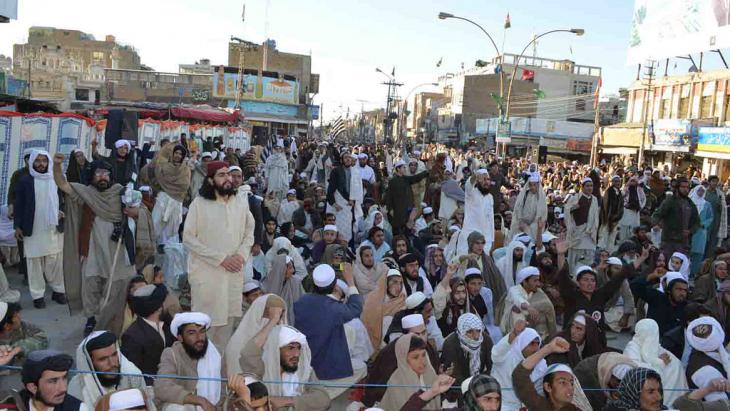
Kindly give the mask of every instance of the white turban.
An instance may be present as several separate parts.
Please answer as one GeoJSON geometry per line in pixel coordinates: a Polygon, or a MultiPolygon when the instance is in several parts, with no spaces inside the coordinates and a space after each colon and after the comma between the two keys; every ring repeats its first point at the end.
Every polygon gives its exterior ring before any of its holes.
{"type": "Polygon", "coordinates": [[[536,172],[532,172],[534,173],[530,173],[528,178],[528,182],[535,183],[539,183],[540,181],[540,174],[536,172]]]}
{"type": "Polygon", "coordinates": [[[685,334],[687,341],[693,349],[703,352],[713,359],[723,364],[724,369],[726,374],[730,372],[730,356],[724,346],[725,333],[720,323],[713,317],[706,316],[697,318],[688,325],[686,329],[685,334]],[[709,335],[703,338],[695,335],[693,331],[697,326],[707,326],[711,327],[711,331],[709,335]]]}
{"type": "Polygon", "coordinates": [[[483,174],[489,175],[488,170],[483,168],[477,169],[475,173],[478,175],[485,175],[483,174]]]}
{"type": "Polygon", "coordinates": [[[126,146],[128,150],[131,150],[131,144],[128,140],[122,139],[115,141],[115,148],[119,149],[120,148],[124,146],[126,146]]]}
{"type": "Polygon", "coordinates": [[[417,291],[412,294],[406,298],[405,304],[407,309],[412,309],[417,307],[423,303],[427,298],[423,292],[417,291]]]}
{"type": "Polygon", "coordinates": [[[331,231],[338,232],[338,229],[336,225],[328,224],[330,225],[326,225],[323,227],[323,231],[331,231]]]}
{"type": "Polygon", "coordinates": [[[617,257],[610,257],[609,259],[608,257],[607,264],[610,265],[617,265],[622,266],[623,264],[623,262],[617,257]]]}
{"type": "Polygon", "coordinates": [[[313,278],[315,285],[322,288],[327,287],[332,284],[336,277],[334,269],[330,265],[326,264],[321,264],[314,268],[313,274],[313,278]]]}
{"type": "Polygon", "coordinates": [[[210,152],[203,152],[201,155],[201,159],[206,157],[211,158],[213,158],[213,154],[210,152]]]}
{"type": "Polygon", "coordinates": [[[302,333],[295,329],[291,327],[282,326],[284,327],[280,327],[278,344],[279,348],[286,346],[291,343],[298,343],[301,345],[307,344],[306,336],[302,333]]]}
{"type": "Polygon", "coordinates": [[[114,392],[109,399],[109,407],[108,411],[118,411],[146,407],[144,397],[139,389],[134,388],[114,392]]]}
{"type": "Polygon", "coordinates": [[[410,329],[416,327],[420,325],[424,325],[424,320],[422,314],[409,314],[411,315],[404,316],[401,321],[401,327],[405,330],[410,329]]]}
{"type": "Polygon", "coordinates": [[[394,166],[397,170],[397,168],[405,165],[405,162],[402,160],[400,160],[396,162],[394,166]]]}
{"type": "Polygon", "coordinates": [[[540,275],[539,269],[535,267],[531,266],[527,266],[518,271],[516,275],[516,284],[520,284],[525,280],[531,277],[540,275]]]}
{"type": "Polygon", "coordinates": [[[210,317],[206,314],[201,312],[182,312],[175,315],[170,325],[170,330],[173,335],[179,335],[179,327],[188,324],[196,324],[203,327],[208,328],[210,325],[211,321],[210,317]]]}

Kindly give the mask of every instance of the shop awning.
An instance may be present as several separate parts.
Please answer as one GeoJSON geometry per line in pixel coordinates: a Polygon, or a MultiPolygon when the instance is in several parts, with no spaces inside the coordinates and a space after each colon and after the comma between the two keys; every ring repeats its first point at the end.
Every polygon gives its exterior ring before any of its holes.
{"type": "Polygon", "coordinates": [[[620,155],[633,155],[637,154],[638,149],[633,147],[600,147],[603,154],[620,155]]]}
{"type": "Polygon", "coordinates": [[[232,114],[216,108],[194,107],[174,107],[169,110],[174,117],[183,118],[187,118],[206,121],[221,122],[236,122],[239,118],[239,112],[235,110],[232,114]]]}
{"type": "Polygon", "coordinates": [[[721,159],[730,159],[730,153],[713,152],[705,151],[697,151],[693,154],[698,157],[708,158],[721,159]]]}
{"type": "Polygon", "coordinates": [[[245,120],[252,121],[269,122],[273,122],[291,124],[296,124],[307,125],[309,121],[300,118],[287,116],[266,115],[248,114],[244,115],[245,120]]]}
{"type": "Polygon", "coordinates": [[[681,152],[686,153],[690,151],[690,145],[664,145],[652,144],[646,149],[650,151],[673,152],[681,152]]]}

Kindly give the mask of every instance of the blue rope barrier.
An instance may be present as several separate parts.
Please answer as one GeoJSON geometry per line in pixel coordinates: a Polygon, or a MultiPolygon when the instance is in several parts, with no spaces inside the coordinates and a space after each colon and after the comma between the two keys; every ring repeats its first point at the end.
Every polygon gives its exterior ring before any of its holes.
{"type": "MultiPolygon", "coordinates": [[[[397,384],[347,383],[339,383],[318,381],[296,382],[286,382],[278,380],[271,381],[261,380],[259,381],[265,384],[295,384],[309,386],[316,386],[336,388],[388,388],[388,387],[421,389],[428,390],[430,386],[413,385],[403,384],[397,384]]],[[[164,374],[149,374],[143,373],[135,374],[116,372],[105,372],[71,369],[68,373],[75,374],[117,375],[129,377],[150,378],[157,379],[196,380],[210,381],[227,382],[228,378],[198,377],[164,374]]],[[[619,391],[616,389],[588,388],[582,387],[582,391],[619,391]]],[[[5,369],[19,371],[23,368],[19,366],[0,365],[0,370],[5,369]]],[[[678,388],[663,388],[663,391],[667,391],[688,392],[693,389],[678,388]]],[[[514,389],[510,387],[503,387],[500,389],[510,391],[514,389]]],[[[456,389],[460,390],[461,386],[453,386],[449,389],[456,389]]]]}

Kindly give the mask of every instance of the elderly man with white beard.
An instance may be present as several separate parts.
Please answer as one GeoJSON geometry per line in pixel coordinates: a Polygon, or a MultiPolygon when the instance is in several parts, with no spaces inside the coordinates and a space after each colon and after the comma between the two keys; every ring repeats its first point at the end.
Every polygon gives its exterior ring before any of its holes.
{"type": "Polygon", "coordinates": [[[539,221],[547,221],[547,203],[545,193],[540,183],[540,174],[537,172],[530,173],[527,181],[518,194],[513,212],[510,230],[510,238],[512,239],[523,231],[521,227],[526,226],[527,233],[534,241],[538,233],[538,229],[539,221]]]}
{"type": "Polygon", "coordinates": [[[484,249],[490,251],[494,238],[494,213],[493,200],[490,190],[490,178],[487,169],[478,169],[469,179],[465,185],[465,192],[464,221],[463,228],[459,235],[457,255],[463,255],[468,253],[468,244],[467,239],[472,232],[477,231],[483,235],[485,240],[484,249]]]}

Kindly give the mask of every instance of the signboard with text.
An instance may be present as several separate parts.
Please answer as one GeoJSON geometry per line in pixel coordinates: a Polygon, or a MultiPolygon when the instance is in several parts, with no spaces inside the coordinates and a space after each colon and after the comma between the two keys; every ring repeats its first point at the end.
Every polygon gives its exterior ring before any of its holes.
{"type": "MultiPolygon", "coordinates": [[[[248,100],[256,100],[288,104],[298,104],[299,88],[299,82],[280,78],[265,77],[260,75],[244,74],[244,80],[241,86],[241,98],[248,100]]],[[[214,72],[212,84],[213,97],[218,98],[235,99],[237,91],[239,86],[238,81],[239,76],[237,70],[232,70],[221,66],[214,72]]]]}
{"type": "Polygon", "coordinates": [[[730,127],[700,127],[698,135],[698,143],[697,147],[698,151],[721,152],[726,153],[730,153],[730,127]]]}
{"type": "Polygon", "coordinates": [[[511,122],[499,122],[497,128],[495,141],[498,143],[511,143],[511,122]]]}

